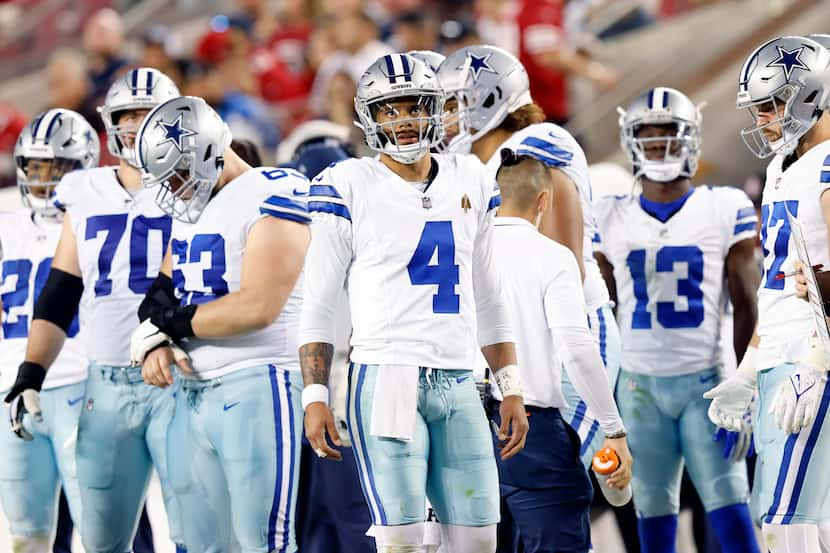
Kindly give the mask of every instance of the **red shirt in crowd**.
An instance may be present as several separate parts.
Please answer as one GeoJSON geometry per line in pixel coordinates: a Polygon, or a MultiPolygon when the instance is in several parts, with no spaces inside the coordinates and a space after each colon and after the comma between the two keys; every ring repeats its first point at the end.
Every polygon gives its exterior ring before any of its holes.
{"type": "Polygon", "coordinates": [[[534,100],[544,111],[548,119],[559,121],[565,121],[569,115],[567,80],[565,74],[550,69],[535,61],[535,56],[562,48],[566,39],[563,27],[564,17],[564,0],[522,0],[522,5],[517,17],[517,24],[519,32],[519,58],[529,74],[531,94],[534,100]]]}

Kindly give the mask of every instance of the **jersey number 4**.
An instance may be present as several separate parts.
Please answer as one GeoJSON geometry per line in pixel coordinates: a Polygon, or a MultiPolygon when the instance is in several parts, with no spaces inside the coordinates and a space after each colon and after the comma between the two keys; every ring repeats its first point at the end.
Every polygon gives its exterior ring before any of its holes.
{"type": "MultiPolygon", "coordinates": [[[[696,246],[666,246],[657,251],[656,260],[656,272],[672,272],[676,263],[687,263],[688,277],[677,281],[677,294],[687,298],[688,310],[678,312],[673,302],[656,302],[657,321],[665,328],[695,328],[701,325],[704,318],[703,293],[701,288],[704,264],[703,252],[696,246]]],[[[636,303],[631,322],[632,329],[652,329],[652,315],[647,309],[649,298],[645,269],[646,257],[646,249],[638,249],[630,252],[627,258],[627,264],[631,273],[636,303]]]]}
{"type": "MultiPolygon", "coordinates": [[[[0,296],[4,313],[2,327],[4,339],[27,338],[29,329],[29,315],[18,314],[13,317],[11,312],[12,308],[24,307],[31,293],[30,279],[33,266],[32,261],[28,259],[13,259],[2,261],[2,281],[6,282],[13,277],[16,278],[15,289],[0,296]]],[[[42,260],[35,272],[33,306],[46,283],[53,258],[49,257],[42,260]]],[[[78,334],[79,326],[77,314],[72,322],[66,336],[71,338],[78,334]]]]}
{"type": "Polygon", "coordinates": [[[456,314],[460,312],[460,296],[455,293],[455,287],[460,283],[459,268],[455,261],[455,243],[451,221],[429,221],[425,223],[418,245],[407,267],[410,280],[412,285],[437,285],[437,291],[433,298],[433,313],[456,314]],[[437,263],[429,264],[437,250],[437,263]]]}

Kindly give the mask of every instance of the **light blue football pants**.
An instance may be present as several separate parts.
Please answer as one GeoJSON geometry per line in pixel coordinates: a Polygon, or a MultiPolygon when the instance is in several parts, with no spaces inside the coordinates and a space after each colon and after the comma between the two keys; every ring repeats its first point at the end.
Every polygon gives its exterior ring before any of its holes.
{"type": "Polygon", "coordinates": [[[747,502],[749,493],[745,462],[734,463],[723,457],[722,444],[713,440],[716,429],[706,414],[710,401],[701,396],[720,382],[719,367],[685,375],[660,377],[631,373],[622,368],[617,392],[618,404],[627,429],[629,446],[635,459],[632,484],[635,507],[640,518],[656,517],[678,513],[680,486],[684,464],[707,512],[730,505],[747,502]]]}
{"type": "Polygon", "coordinates": [[[758,402],[753,422],[755,445],[758,455],[753,490],[753,514],[757,520],[773,524],[813,524],[830,519],[830,470],[826,464],[830,450],[830,432],[826,421],[830,402],[830,387],[825,383],[815,384],[822,387],[818,409],[814,421],[796,434],[785,434],[775,423],[774,415],[768,412],[779,385],[788,380],[795,370],[795,365],[788,363],[760,371],[758,375],[758,402]]]}
{"type": "Polygon", "coordinates": [[[44,390],[40,394],[43,421],[36,423],[28,413],[24,419],[24,425],[35,438],[30,442],[22,440],[12,433],[7,416],[3,415],[0,424],[0,500],[12,534],[19,537],[40,536],[51,536],[56,520],[56,509],[61,485],[64,487],[72,518],[77,526],[81,520],[81,504],[76,476],[75,453],[75,434],[81,410],[84,404],[86,381],[75,384],[44,390]]]}
{"type": "Polygon", "coordinates": [[[286,371],[271,365],[261,365],[239,370],[210,380],[199,381],[183,379],[169,436],[170,470],[172,483],[183,514],[185,544],[191,553],[222,553],[239,550],[243,553],[296,553],[294,521],[300,459],[303,416],[301,401],[302,377],[298,371],[286,371]]]}
{"type": "Polygon", "coordinates": [[[86,399],[80,416],[76,458],[83,514],[80,532],[86,553],[122,553],[130,551],[152,471],[154,466],[160,478],[172,540],[182,544],[178,508],[173,498],[167,475],[167,430],[173,414],[175,390],[178,384],[164,389],[144,384],[139,368],[107,366],[92,363],[89,368],[86,399]]]}
{"type": "MultiPolygon", "coordinates": [[[[588,409],[584,401],[580,398],[572,384],[565,368],[562,372],[562,389],[568,406],[560,410],[563,418],[578,434],[582,443],[580,453],[582,461],[586,468],[590,468],[593,456],[602,446],[604,439],[603,433],[599,431],[599,424],[588,409]]],[[[621,340],[618,326],[610,305],[605,305],[588,314],[589,327],[599,347],[601,357],[606,369],[610,386],[613,394],[619,374],[621,355],[621,340]]]]}
{"type": "Polygon", "coordinates": [[[471,370],[420,369],[416,418],[413,439],[408,441],[372,436],[370,430],[378,365],[351,364],[349,372],[349,390],[347,398],[347,421],[356,458],[362,487],[375,525],[390,526],[422,522],[425,518],[425,500],[427,496],[439,520],[445,524],[465,526],[486,526],[499,522],[499,486],[490,428],[479,397],[471,370]]]}

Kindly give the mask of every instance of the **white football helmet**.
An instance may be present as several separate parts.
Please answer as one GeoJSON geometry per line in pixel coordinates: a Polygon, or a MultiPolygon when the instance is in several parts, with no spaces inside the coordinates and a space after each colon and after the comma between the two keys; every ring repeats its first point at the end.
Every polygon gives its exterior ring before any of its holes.
{"type": "Polygon", "coordinates": [[[230,145],[232,137],[228,127],[214,110],[201,98],[186,96],[172,99],[156,107],[147,115],[139,129],[136,140],[136,154],[142,173],[142,179],[146,188],[160,187],[156,197],[156,202],[162,210],[178,220],[189,223],[196,222],[207,205],[224,166],[224,152],[230,145]]]}
{"type": "Polygon", "coordinates": [[[151,109],[172,98],[180,96],[179,90],[171,79],[156,69],[143,67],[131,70],[116,80],[109,88],[103,106],[98,107],[106,130],[108,151],[114,156],[125,160],[134,167],[139,167],[134,155],[134,141],[138,126],[118,124],[120,112],[142,109],[151,109]]]}
{"type": "Polygon", "coordinates": [[[702,118],[699,108],[685,95],[679,91],[668,87],[656,87],[641,94],[630,103],[627,109],[618,108],[621,146],[632,165],[635,178],[642,176],[657,182],[670,182],[681,177],[691,178],[696,172],[702,144],[701,131],[702,118]],[[648,125],[673,126],[674,134],[667,136],[638,137],[638,133],[642,127],[648,125]],[[655,147],[662,147],[662,152],[655,152],[655,147]]]}
{"type": "Polygon", "coordinates": [[[18,184],[23,204],[34,213],[46,218],[58,220],[62,218],[62,211],[54,204],[54,189],[64,174],[77,169],[86,169],[95,167],[99,164],[100,146],[98,135],[84,117],[77,113],[66,109],[51,109],[36,116],[22,131],[17,140],[14,152],[17,169],[18,184]]]}
{"type": "Polygon", "coordinates": [[[521,107],[533,102],[529,89],[529,77],[524,67],[515,56],[500,48],[488,45],[477,45],[463,48],[448,57],[445,61],[448,70],[453,67],[460,69],[466,68],[466,82],[464,87],[469,93],[469,102],[467,107],[473,142],[501,124],[509,114],[521,107]]]}
{"type": "Polygon", "coordinates": [[[445,55],[429,50],[410,50],[407,54],[423,62],[432,73],[437,75],[440,65],[445,59],[445,55]]]}
{"type": "Polygon", "coordinates": [[[830,52],[816,41],[802,37],[791,36],[775,38],[758,47],[746,60],[741,70],[738,87],[737,108],[748,110],[754,123],[741,131],[742,139],[753,154],[760,158],[765,158],[775,154],[787,155],[795,150],[801,137],[811,129],[828,103],[828,65],[830,61],[830,52]],[[771,141],[764,132],[773,125],[780,125],[780,137],[771,141]],[[759,125],[757,119],[760,112],[780,113],[777,117],[759,125]]]}
{"type": "Polygon", "coordinates": [[[359,120],[358,126],[363,130],[367,144],[373,150],[384,153],[401,163],[412,164],[425,155],[442,140],[444,133],[442,122],[444,95],[433,72],[421,61],[407,54],[389,54],[381,57],[366,70],[358,82],[355,100],[355,107],[359,120]],[[390,102],[412,97],[426,114],[381,124],[377,120],[377,115],[382,109],[391,107],[390,102]],[[403,124],[417,132],[417,140],[410,144],[399,144],[398,133],[395,129],[403,124]]]}

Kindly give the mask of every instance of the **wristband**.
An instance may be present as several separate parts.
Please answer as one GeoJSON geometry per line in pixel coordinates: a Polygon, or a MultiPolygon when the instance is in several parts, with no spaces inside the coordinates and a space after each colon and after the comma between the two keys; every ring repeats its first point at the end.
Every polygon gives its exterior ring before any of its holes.
{"type": "Polygon", "coordinates": [[[185,306],[167,307],[158,311],[150,316],[150,321],[160,330],[169,336],[173,341],[177,341],[183,338],[193,337],[192,320],[198,306],[195,304],[185,306]]]}
{"type": "Polygon", "coordinates": [[[317,402],[321,402],[328,406],[329,400],[329,391],[326,385],[320,384],[311,384],[304,387],[302,391],[302,396],[301,401],[303,410],[304,412],[309,404],[317,402]]]}
{"type": "Polygon", "coordinates": [[[623,430],[610,434],[606,434],[605,437],[607,439],[617,439],[624,438],[628,435],[627,434],[625,430],[623,430]]]}
{"type": "Polygon", "coordinates": [[[493,373],[497,384],[503,398],[510,396],[516,396],[523,397],[519,368],[516,364],[512,364],[503,367],[493,373]]]}

